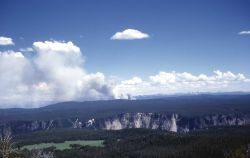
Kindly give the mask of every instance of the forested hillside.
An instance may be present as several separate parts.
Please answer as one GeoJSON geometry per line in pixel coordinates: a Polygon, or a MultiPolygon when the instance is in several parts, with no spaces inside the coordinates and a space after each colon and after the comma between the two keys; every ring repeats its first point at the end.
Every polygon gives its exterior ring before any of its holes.
{"type": "MultiPolygon", "coordinates": [[[[90,139],[94,140],[101,139],[105,140],[104,147],[95,147],[76,145],[72,145],[71,149],[61,150],[57,150],[53,147],[42,150],[43,152],[52,153],[57,158],[70,158],[74,157],[81,158],[136,158],[150,158],[154,157],[159,158],[246,158],[247,154],[248,146],[250,142],[250,126],[244,126],[242,127],[219,127],[201,131],[191,132],[188,134],[178,134],[156,130],[134,129],[128,129],[117,131],[89,131],[73,129],[69,130],[56,130],[44,132],[36,132],[32,134],[26,134],[15,137],[14,141],[17,143],[17,147],[20,147],[25,144],[32,144],[44,142],[62,142],[66,140],[75,140],[90,139]]],[[[17,152],[16,155],[18,155],[22,158],[28,158],[34,151],[23,150],[17,152]]]]}

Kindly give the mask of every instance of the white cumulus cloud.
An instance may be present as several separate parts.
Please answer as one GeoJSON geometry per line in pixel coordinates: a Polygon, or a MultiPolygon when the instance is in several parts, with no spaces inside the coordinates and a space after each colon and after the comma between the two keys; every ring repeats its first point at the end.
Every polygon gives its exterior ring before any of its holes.
{"type": "Polygon", "coordinates": [[[33,107],[45,105],[54,102],[59,102],[72,100],[76,101],[124,98],[130,98],[139,95],[162,94],[188,93],[193,92],[218,92],[241,91],[250,91],[250,77],[240,73],[234,73],[230,71],[224,71],[216,70],[211,75],[203,74],[196,75],[189,72],[177,72],[173,71],[169,72],[162,71],[156,74],[150,76],[146,79],[136,76],[126,80],[122,80],[117,77],[110,77],[108,80],[102,72],[88,73],[84,68],[84,57],[79,47],[72,42],[58,41],[38,41],[33,43],[32,49],[34,54],[30,57],[25,56],[25,53],[12,51],[0,51],[0,108],[7,107],[33,107]]]}
{"type": "Polygon", "coordinates": [[[250,31],[242,31],[238,33],[240,34],[238,35],[250,35],[250,31]]]}
{"type": "Polygon", "coordinates": [[[19,106],[27,107],[39,106],[44,102],[48,103],[53,102],[76,100],[80,101],[85,100],[113,99],[114,95],[111,87],[106,80],[104,74],[99,72],[95,73],[87,73],[83,68],[84,60],[80,48],[75,45],[71,42],[49,41],[40,41],[32,43],[35,53],[34,57],[30,58],[25,57],[21,52],[8,51],[4,52],[0,52],[0,106],[19,106]]]}
{"type": "Polygon", "coordinates": [[[122,84],[132,85],[136,85],[142,83],[142,79],[138,77],[133,77],[132,79],[128,80],[126,80],[122,81],[122,84]]]}
{"type": "Polygon", "coordinates": [[[13,38],[5,37],[1,36],[0,39],[0,45],[14,45],[14,43],[12,39],[13,38]]]}
{"type": "Polygon", "coordinates": [[[117,32],[110,38],[113,40],[129,40],[140,39],[149,38],[149,35],[138,30],[132,29],[127,29],[121,32],[117,32]]]}
{"type": "Polygon", "coordinates": [[[208,75],[204,74],[194,75],[188,72],[184,72],[180,73],[174,71],[170,72],[166,72],[162,71],[157,74],[150,76],[148,80],[143,80],[136,77],[129,80],[122,81],[116,85],[115,90],[116,94],[120,94],[122,97],[124,94],[128,94],[132,96],[140,95],[163,94],[187,93],[200,92],[219,92],[242,91],[250,91],[250,80],[244,75],[240,73],[233,73],[229,71],[224,72],[217,70],[212,73],[212,75],[208,75]]]}
{"type": "Polygon", "coordinates": [[[37,41],[39,42],[34,42],[33,45],[36,50],[40,53],[68,53],[72,54],[73,53],[80,54],[80,48],[75,45],[70,41],[69,42],[59,41],[43,41],[45,42],[37,41]]]}

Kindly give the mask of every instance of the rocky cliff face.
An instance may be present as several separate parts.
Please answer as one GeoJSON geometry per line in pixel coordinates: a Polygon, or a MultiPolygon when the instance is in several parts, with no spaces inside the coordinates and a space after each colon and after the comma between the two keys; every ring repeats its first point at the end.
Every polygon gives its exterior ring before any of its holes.
{"type": "Polygon", "coordinates": [[[201,129],[205,129],[209,127],[216,126],[229,125],[245,125],[250,124],[250,113],[216,114],[192,117],[184,116],[174,113],[175,114],[163,113],[124,113],[119,115],[106,118],[98,119],[92,118],[89,120],[80,120],[77,118],[73,118],[61,120],[51,120],[21,121],[16,121],[4,122],[0,123],[0,132],[6,131],[10,131],[15,134],[20,133],[30,132],[42,130],[48,130],[56,128],[88,128],[110,130],[119,130],[127,128],[138,128],[157,129],[170,131],[175,132],[188,132],[194,130],[201,129]]]}
{"type": "Polygon", "coordinates": [[[164,114],[144,113],[124,113],[126,114],[122,114],[115,117],[111,117],[103,120],[100,120],[98,127],[108,130],[118,130],[126,128],[139,128],[158,129],[166,130],[170,131],[177,132],[177,127],[176,122],[178,119],[178,115],[176,114],[168,115],[164,114]]]}
{"type": "Polygon", "coordinates": [[[20,133],[31,132],[41,130],[48,130],[54,128],[60,127],[60,123],[57,121],[52,120],[46,121],[41,120],[38,120],[34,121],[14,121],[4,122],[0,123],[0,132],[3,132],[10,131],[10,132],[15,134],[20,133]]]}
{"type": "Polygon", "coordinates": [[[193,117],[189,117],[181,116],[177,114],[169,114],[149,113],[126,113],[116,116],[97,121],[88,127],[92,127],[99,128],[109,130],[118,130],[126,128],[139,128],[158,129],[170,131],[175,132],[187,132],[198,129],[203,129],[214,126],[233,125],[245,125],[250,124],[250,114],[217,114],[201,116],[193,117]]]}
{"type": "Polygon", "coordinates": [[[57,128],[82,128],[82,123],[76,118],[70,119],[65,119],[47,120],[42,120],[28,121],[30,120],[22,121],[10,121],[6,122],[2,121],[0,123],[0,133],[2,133],[8,131],[14,134],[24,133],[44,130],[49,130],[57,128]]]}

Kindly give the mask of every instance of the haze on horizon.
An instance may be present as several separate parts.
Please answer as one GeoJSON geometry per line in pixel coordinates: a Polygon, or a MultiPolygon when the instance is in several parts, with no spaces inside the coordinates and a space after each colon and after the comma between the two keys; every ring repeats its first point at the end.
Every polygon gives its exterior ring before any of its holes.
{"type": "Polygon", "coordinates": [[[161,94],[212,92],[232,92],[237,91],[250,92],[250,44],[250,1],[246,0],[237,1],[231,0],[219,0],[215,1],[197,0],[186,1],[172,0],[139,1],[127,0],[122,2],[114,0],[104,1],[87,0],[83,1],[50,0],[38,1],[1,0],[0,5],[0,108],[13,107],[38,107],[49,102],[119,99],[126,99],[131,96],[161,94]]]}

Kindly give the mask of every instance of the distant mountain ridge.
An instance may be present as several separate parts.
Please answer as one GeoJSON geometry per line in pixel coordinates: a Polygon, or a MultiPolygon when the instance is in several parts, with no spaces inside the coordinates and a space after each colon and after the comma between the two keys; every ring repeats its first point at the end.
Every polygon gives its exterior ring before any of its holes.
{"type": "Polygon", "coordinates": [[[200,95],[180,96],[169,97],[158,99],[130,100],[115,100],[97,101],[75,102],[64,102],[33,109],[0,109],[0,131],[9,130],[15,134],[40,130],[47,130],[55,128],[87,128],[111,130],[117,130],[125,128],[146,128],[159,129],[180,132],[184,132],[201,128],[206,128],[211,126],[224,125],[242,125],[249,124],[250,112],[250,95],[210,95],[204,94],[200,95]],[[175,123],[177,127],[173,127],[175,123]]]}
{"type": "Polygon", "coordinates": [[[200,92],[186,93],[182,93],[166,94],[161,94],[145,95],[141,95],[135,96],[132,98],[137,99],[141,99],[139,100],[148,99],[157,99],[162,98],[160,99],[171,97],[189,96],[193,96],[206,95],[211,95],[216,96],[216,95],[220,96],[225,95],[231,95],[229,96],[236,95],[250,95],[250,92],[236,91],[232,92],[200,92]]]}

